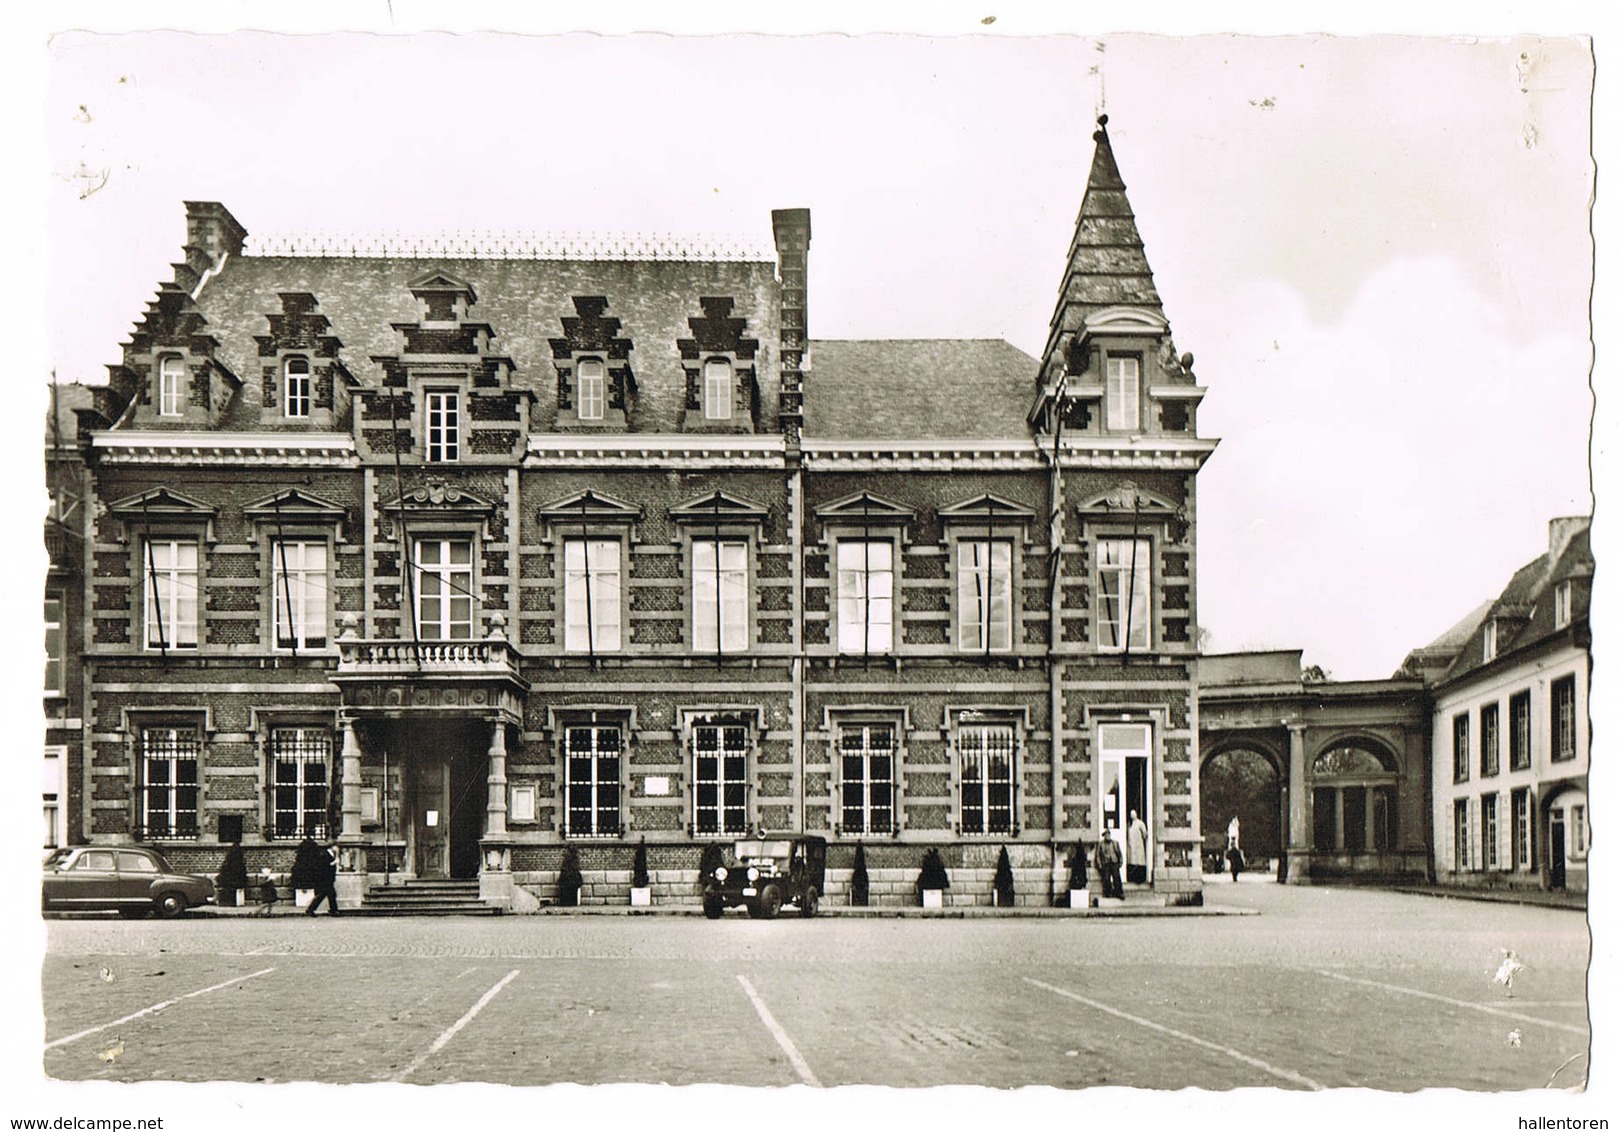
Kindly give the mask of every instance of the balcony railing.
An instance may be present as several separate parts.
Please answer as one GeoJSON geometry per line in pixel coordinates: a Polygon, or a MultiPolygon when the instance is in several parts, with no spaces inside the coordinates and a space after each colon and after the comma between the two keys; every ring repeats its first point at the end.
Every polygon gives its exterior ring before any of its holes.
{"type": "Polygon", "coordinates": [[[341,677],[407,677],[411,675],[460,676],[481,678],[518,676],[520,656],[505,635],[504,618],[496,614],[491,617],[490,636],[482,639],[427,640],[421,641],[359,639],[352,614],[344,618],[343,630],[337,640],[340,656],[336,676],[341,677]]]}
{"type": "Polygon", "coordinates": [[[421,641],[339,639],[340,657],[337,675],[403,675],[418,672],[440,675],[475,675],[480,676],[515,674],[518,670],[518,654],[505,639],[421,641]]]}

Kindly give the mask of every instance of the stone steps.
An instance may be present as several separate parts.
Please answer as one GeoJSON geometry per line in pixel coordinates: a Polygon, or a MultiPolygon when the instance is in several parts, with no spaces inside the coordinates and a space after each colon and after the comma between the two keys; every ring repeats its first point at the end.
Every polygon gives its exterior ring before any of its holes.
{"type": "Polygon", "coordinates": [[[354,912],[361,915],[389,916],[496,915],[502,910],[480,901],[478,881],[442,880],[408,880],[399,884],[374,886],[367,892],[364,903],[354,912]]]}

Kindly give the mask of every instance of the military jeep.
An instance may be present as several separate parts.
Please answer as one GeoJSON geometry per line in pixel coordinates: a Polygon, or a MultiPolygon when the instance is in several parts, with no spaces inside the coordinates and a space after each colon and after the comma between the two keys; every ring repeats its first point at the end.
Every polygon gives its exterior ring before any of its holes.
{"type": "Polygon", "coordinates": [[[773,919],[785,904],[795,905],[803,917],[815,916],[825,880],[826,839],[818,836],[803,836],[791,839],[758,839],[737,841],[733,859],[718,867],[705,883],[703,893],[703,913],[710,919],[719,918],[727,907],[745,906],[751,918],[773,919]]]}

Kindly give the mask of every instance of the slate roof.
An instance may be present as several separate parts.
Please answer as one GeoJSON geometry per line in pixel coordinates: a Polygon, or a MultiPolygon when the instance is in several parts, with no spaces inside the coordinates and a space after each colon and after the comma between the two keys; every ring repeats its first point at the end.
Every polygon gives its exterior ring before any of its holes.
{"type": "Polygon", "coordinates": [[[477,297],[466,318],[492,326],[491,353],[510,357],[516,365],[515,384],[537,391],[535,427],[548,428],[556,415],[555,375],[549,341],[562,333],[562,318],[575,316],[574,296],[606,296],[606,316],[623,320],[622,333],[634,340],[629,359],[639,391],[638,420],[646,431],[675,431],[686,387],[676,341],[693,336],[688,319],[703,316],[700,297],[725,295],[736,300],[733,315],[747,319],[746,333],[765,345],[757,359],[764,431],[775,431],[774,403],[780,375],[773,344],[779,340],[778,301],[772,262],[672,260],[599,260],[316,257],[312,256],[233,256],[204,284],[195,305],[207,320],[207,332],[220,341],[216,357],[245,382],[241,402],[226,427],[252,428],[257,418],[260,362],[254,337],[268,333],[268,316],[282,312],[281,293],[309,292],[342,344],[341,360],[364,385],[379,385],[382,373],[371,357],[399,354],[404,340],[390,324],[416,322],[422,314],[408,284],[436,269],[469,282],[477,297]]]}
{"type": "Polygon", "coordinates": [[[805,439],[838,440],[995,440],[1026,438],[1030,435],[1027,418],[1038,361],[1005,341],[992,339],[868,340],[815,340],[811,342],[812,367],[805,380],[805,439]]]}
{"type": "Polygon", "coordinates": [[[1573,632],[1587,632],[1593,564],[1589,533],[1589,520],[1579,520],[1579,525],[1560,549],[1555,547],[1519,569],[1499,595],[1485,607],[1440,683],[1452,684],[1487,666],[1493,667],[1510,662],[1512,656],[1573,632]],[[1571,581],[1571,623],[1561,628],[1556,626],[1554,596],[1558,582],[1571,581]],[[1492,618],[1497,619],[1497,647],[1495,660],[1486,663],[1483,654],[1484,627],[1492,618]]]}
{"type": "Polygon", "coordinates": [[[1074,234],[1042,364],[1048,366],[1069,337],[1080,329],[1087,315],[1116,305],[1147,309],[1163,318],[1162,305],[1108,136],[1105,115],[1098,120],[1093,161],[1074,234]]]}

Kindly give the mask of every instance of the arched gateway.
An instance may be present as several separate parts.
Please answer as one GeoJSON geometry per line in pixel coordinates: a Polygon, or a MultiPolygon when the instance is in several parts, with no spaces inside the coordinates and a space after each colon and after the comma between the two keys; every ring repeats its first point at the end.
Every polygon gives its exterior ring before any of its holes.
{"type": "Polygon", "coordinates": [[[1234,818],[1239,822],[1240,848],[1249,863],[1278,861],[1285,852],[1283,794],[1286,759],[1251,743],[1222,747],[1202,759],[1200,771],[1200,826],[1205,832],[1204,852],[1205,868],[1224,871],[1221,855],[1225,849],[1227,833],[1234,818]]]}
{"type": "Polygon", "coordinates": [[[1277,878],[1288,882],[1424,880],[1430,872],[1425,782],[1431,727],[1421,682],[1416,679],[1340,682],[1304,679],[1298,650],[1204,656],[1199,669],[1199,739],[1201,752],[1200,811],[1206,865],[1214,868],[1213,854],[1225,849],[1225,834],[1232,816],[1240,817],[1242,850],[1249,858],[1277,857],[1277,878]]]}

